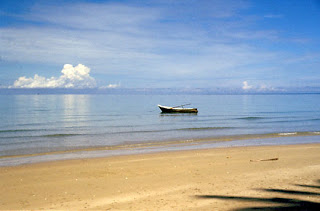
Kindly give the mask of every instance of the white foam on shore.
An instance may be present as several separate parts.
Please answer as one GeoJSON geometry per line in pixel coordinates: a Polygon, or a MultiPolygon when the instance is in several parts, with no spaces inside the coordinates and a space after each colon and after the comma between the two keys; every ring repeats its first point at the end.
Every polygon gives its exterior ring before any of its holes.
{"type": "Polygon", "coordinates": [[[296,135],[297,133],[298,132],[295,132],[291,133],[280,133],[277,135],[285,136],[292,135],[296,135]]]}
{"type": "Polygon", "coordinates": [[[316,131],[317,132],[311,132],[314,134],[319,134],[320,136],[320,132],[316,131]]]}

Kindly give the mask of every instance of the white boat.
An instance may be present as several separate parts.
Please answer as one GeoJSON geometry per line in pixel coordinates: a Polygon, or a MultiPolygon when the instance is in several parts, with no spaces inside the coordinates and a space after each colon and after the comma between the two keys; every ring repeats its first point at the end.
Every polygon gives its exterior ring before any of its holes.
{"type": "Polygon", "coordinates": [[[183,107],[184,105],[172,107],[159,105],[158,106],[164,114],[165,113],[198,113],[198,112],[197,108],[185,108],[183,107]]]}

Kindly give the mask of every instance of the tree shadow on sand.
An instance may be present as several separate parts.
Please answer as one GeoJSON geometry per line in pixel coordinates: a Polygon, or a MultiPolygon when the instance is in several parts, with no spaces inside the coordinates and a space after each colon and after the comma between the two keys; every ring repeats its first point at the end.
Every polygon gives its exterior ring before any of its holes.
{"type": "MultiPolygon", "coordinates": [[[[293,211],[293,210],[320,211],[320,203],[305,200],[301,200],[292,198],[280,198],[276,197],[274,198],[265,198],[237,196],[212,195],[198,195],[197,197],[201,199],[220,199],[234,201],[258,202],[270,203],[270,206],[262,207],[251,207],[236,209],[233,210],[238,211],[261,210],[280,210],[278,211],[286,210],[293,211]]],[[[259,189],[257,190],[275,193],[288,194],[295,196],[320,196],[320,193],[318,192],[301,191],[284,189],[259,189]]],[[[296,186],[307,188],[316,189],[320,189],[320,186],[310,185],[306,185],[296,184],[296,186]]],[[[320,183],[320,179],[316,182],[320,183]]]]}

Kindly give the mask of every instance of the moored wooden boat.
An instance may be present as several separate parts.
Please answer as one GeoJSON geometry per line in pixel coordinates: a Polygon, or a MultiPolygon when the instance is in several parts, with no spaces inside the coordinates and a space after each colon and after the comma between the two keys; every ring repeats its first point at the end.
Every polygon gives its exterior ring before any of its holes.
{"type": "Polygon", "coordinates": [[[197,108],[184,108],[183,106],[179,107],[173,107],[158,105],[158,106],[164,114],[165,113],[198,113],[198,112],[197,108]]]}

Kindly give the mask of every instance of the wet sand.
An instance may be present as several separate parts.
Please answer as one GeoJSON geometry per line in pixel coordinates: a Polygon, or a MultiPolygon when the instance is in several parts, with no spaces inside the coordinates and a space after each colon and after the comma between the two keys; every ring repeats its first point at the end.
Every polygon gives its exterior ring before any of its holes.
{"type": "Polygon", "coordinates": [[[0,167],[0,210],[13,209],[47,209],[83,210],[87,209],[122,210],[229,210],[259,207],[294,207],[298,209],[314,210],[320,210],[320,144],[307,144],[303,145],[277,146],[240,147],[183,151],[108,157],[50,162],[11,167],[0,167]]]}
{"type": "Polygon", "coordinates": [[[319,143],[320,132],[287,132],[285,133],[276,133],[254,134],[230,135],[204,138],[184,139],[162,141],[142,142],[133,142],[125,144],[104,146],[94,146],[80,147],[74,146],[67,149],[51,150],[46,149],[44,152],[30,153],[25,154],[20,151],[19,153],[12,151],[5,155],[0,156],[0,167],[7,166],[21,165],[26,164],[44,162],[71,159],[76,159],[89,158],[136,154],[149,153],[165,151],[169,151],[186,150],[228,147],[247,146],[279,145],[306,144],[315,143],[319,143]]]}

